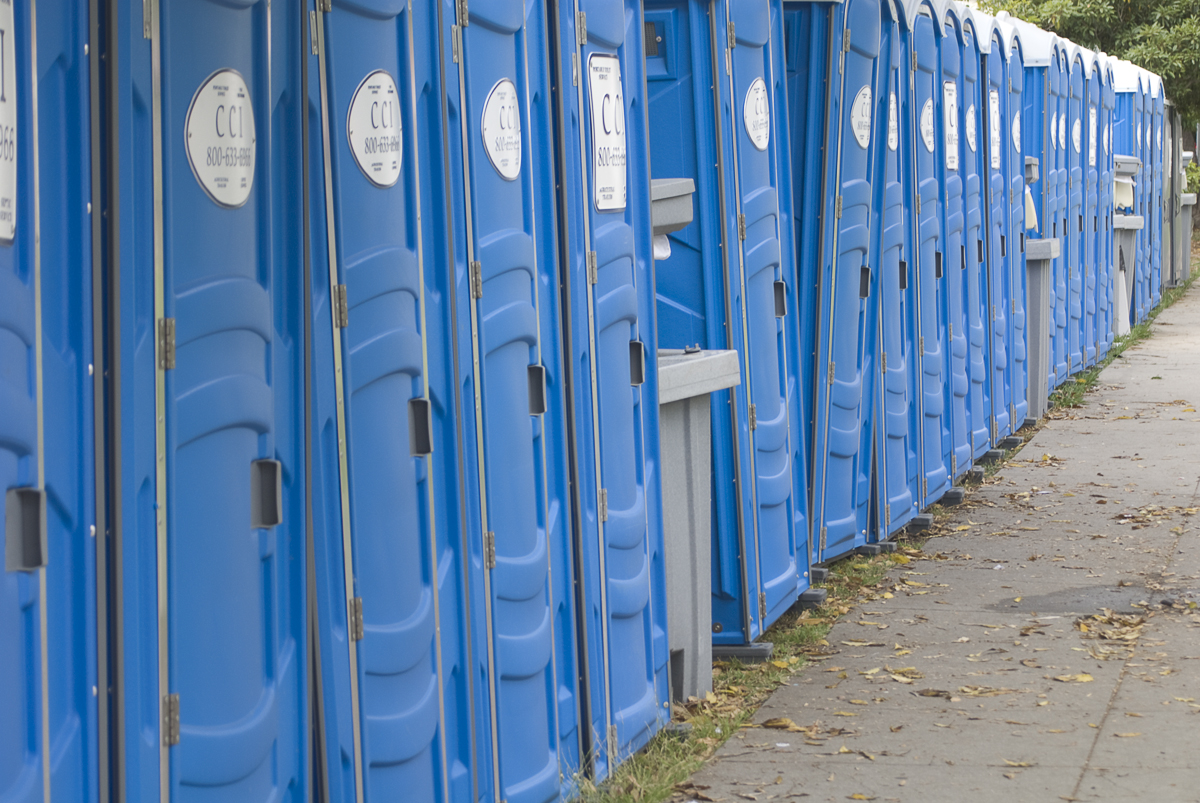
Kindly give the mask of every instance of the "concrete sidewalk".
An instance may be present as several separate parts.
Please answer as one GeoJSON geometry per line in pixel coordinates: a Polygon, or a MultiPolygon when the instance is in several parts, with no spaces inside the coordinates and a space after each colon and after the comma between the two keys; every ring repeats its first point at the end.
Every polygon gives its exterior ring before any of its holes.
{"type": "Polygon", "coordinates": [[[971,495],[924,550],[925,557],[894,569],[880,595],[863,602],[834,627],[827,641],[838,652],[798,673],[763,705],[753,722],[787,718],[796,729],[753,727],[736,734],[692,780],[696,790],[682,799],[752,800],[1006,801],[1200,801],[1200,556],[1200,291],[1193,291],[1159,317],[1153,336],[1108,367],[1083,407],[1050,421],[997,476],[971,495]],[[1133,616],[1104,621],[1104,609],[1133,616]]]}

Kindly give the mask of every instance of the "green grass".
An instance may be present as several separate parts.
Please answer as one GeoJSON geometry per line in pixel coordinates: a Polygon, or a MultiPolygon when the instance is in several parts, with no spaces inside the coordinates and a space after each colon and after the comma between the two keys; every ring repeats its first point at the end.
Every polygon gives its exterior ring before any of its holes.
{"type": "Polygon", "coordinates": [[[1128,334],[1117,338],[1104,360],[1092,367],[1070,378],[1052,393],[1049,400],[1051,410],[1081,407],[1086,394],[1093,389],[1101,372],[1116,359],[1121,358],[1128,348],[1149,338],[1152,334],[1152,324],[1161,312],[1173,305],[1190,287],[1199,274],[1193,273],[1185,284],[1165,290],[1159,304],[1151,311],[1145,320],[1134,326],[1128,334]]]}

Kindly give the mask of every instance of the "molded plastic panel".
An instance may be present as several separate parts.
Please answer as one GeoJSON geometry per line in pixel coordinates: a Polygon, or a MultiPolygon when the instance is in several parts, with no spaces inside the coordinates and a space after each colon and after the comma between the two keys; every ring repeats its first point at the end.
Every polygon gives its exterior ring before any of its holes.
{"type": "Polygon", "coordinates": [[[999,35],[994,35],[987,58],[986,92],[988,137],[983,138],[987,148],[988,232],[986,253],[989,293],[993,377],[992,390],[992,428],[994,440],[1012,432],[1012,418],[1008,403],[1013,393],[1013,381],[1010,365],[1011,290],[1010,263],[1008,257],[1009,212],[1007,171],[1008,149],[1004,145],[1009,136],[1006,124],[1007,97],[1004,46],[999,35]],[[992,131],[993,124],[998,124],[999,131],[992,131]],[[993,103],[998,107],[992,112],[993,103]]]}

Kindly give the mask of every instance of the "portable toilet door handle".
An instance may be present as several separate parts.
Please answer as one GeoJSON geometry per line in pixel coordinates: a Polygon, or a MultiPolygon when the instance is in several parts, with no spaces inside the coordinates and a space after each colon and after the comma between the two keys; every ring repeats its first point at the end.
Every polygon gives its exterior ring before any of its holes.
{"type": "Polygon", "coordinates": [[[262,459],[251,462],[251,527],[256,528],[270,528],[282,523],[282,474],[280,461],[269,459],[262,459]]]}
{"type": "Polygon", "coordinates": [[[47,547],[46,508],[45,492],[35,487],[10,488],[6,493],[5,508],[5,570],[9,572],[21,571],[30,572],[46,566],[47,547]]]}

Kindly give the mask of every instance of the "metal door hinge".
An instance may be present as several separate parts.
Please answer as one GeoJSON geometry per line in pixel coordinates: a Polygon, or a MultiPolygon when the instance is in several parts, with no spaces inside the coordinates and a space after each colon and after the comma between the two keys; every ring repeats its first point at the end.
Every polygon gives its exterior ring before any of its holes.
{"type": "Polygon", "coordinates": [[[601,488],[598,492],[598,514],[600,522],[606,522],[608,519],[608,494],[607,489],[601,488]]]}
{"type": "Polygon", "coordinates": [[[949,340],[953,340],[954,335],[953,328],[953,322],[949,320],[948,325],[948,330],[949,340]]]}
{"type": "Polygon", "coordinates": [[[595,285],[598,281],[597,253],[594,251],[588,251],[586,257],[586,264],[589,284],[595,285]]]}
{"type": "Polygon", "coordinates": [[[727,24],[727,31],[728,45],[729,49],[733,49],[736,45],[735,26],[733,21],[729,21],[727,24]]]}
{"type": "Polygon", "coordinates": [[[469,278],[470,282],[472,298],[478,299],[482,298],[483,292],[482,266],[480,261],[471,261],[469,266],[470,270],[470,274],[469,278]]]}
{"type": "Polygon", "coordinates": [[[885,351],[881,355],[881,372],[886,375],[887,369],[887,355],[885,351]]]}
{"type": "Polygon", "coordinates": [[[991,432],[993,443],[998,439],[998,428],[995,416],[992,416],[990,421],[991,427],[991,432]]]}
{"type": "Polygon", "coordinates": [[[1017,303],[1015,298],[1011,300],[1011,311],[1014,315],[1017,311],[1017,303]]]}
{"type": "Polygon", "coordinates": [[[333,289],[333,299],[335,324],[339,328],[344,328],[348,327],[348,301],[347,286],[344,284],[336,284],[333,289]]]}
{"type": "Polygon", "coordinates": [[[162,738],[164,746],[170,747],[178,744],[180,740],[180,726],[179,697],[178,693],[169,693],[162,698],[162,738]]]}
{"type": "Polygon", "coordinates": [[[489,530],[484,532],[483,547],[483,556],[485,569],[494,569],[496,565],[496,556],[495,533],[489,530]]]}
{"type": "Polygon", "coordinates": [[[606,747],[610,763],[610,767],[615,764],[618,756],[618,734],[616,725],[609,725],[607,729],[607,745],[606,747]]]}
{"type": "Polygon", "coordinates": [[[925,354],[924,340],[922,335],[919,338],[919,353],[923,355],[925,354]]]}
{"type": "Polygon", "coordinates": [[[831,387],[834,383],[835,377],[835,361],[830,361],[827,374],[827,382],[831,387]]]}
{"type": "Polygon", "coordinates": [[[921,208],[922,206],[920,197],[917,197],[916,201],[916,205],[917,213],[920,214],[921,212],[921,208]]]}
{"type": "Polygon", "coordinates": [[[164,318],[159,320],[159,367],[163,370],[170,370],[176,368],[176,351],[175,318],[164,318]]]}
{"type": "Polygon", "coordinates": [[[310,11],[309,18],[310,32],[311,52],[314,56],[319,54],[317,22],[317,15],[315,11],[310,11]]]}
{"type": "Polygon", "coordinates": [[[890,513],[890,504],[885,505],[885,524],[890,527],[891,516],[890,513]]]}
{"type": "Polygon", "coordinates": [[[364,638],[365,632],[363,613],[363,602],[361,597],[354,597],[349,602],[349,620],[348,625],[350,632],[350,636],[353,641],[360,641],[364,638]]]}
{"type": "Polygon", "coordinates": [[[577,39],[579,46],[587,45],[587,31],[586,12],[579,11],[576,16],[577,39]]]}
{"type": "Polygon", "coordinates": [[[327,13],[332,11],[332,0],[316,0],[317,10],[323,12],[327,13]]]}
{"type": "Polygon", "coordinates": [[[748,409],[749,427],[751,431],[756,430],[757,426],[757,421],[756,404],[749,404],[748,409]]]}
{"type": "Polygon", "coordinates": [[[571,55],[572,57],[572,86],[579,86],[579,56],[577,51],[573,51],[571,55]]]}
{"type": "Polygon", "coordinates": [[[928,480],[923,478],[922,483],[922,488],[923,496],[928,497],[928,480]]]}
{"type": "Polygon", "coordinates": [[[153,39],[152,14],[152,0],[143,0],[143,35],[145,39],[153,39]]]}
{"type": "Polygon", "coordinates": [[[912,69],[915,73],[918,67],[918,61],[916,49],[911,52],[911,61],[912,69]]]}
{"type": "Polygon", "coordinates": [[[738,214],[737,220],[739,240],[746,240],[746,219],[744,214],[738,214]]]}
{"type": "Polygon", "coordinates": [[[841,195],[837,195],[835,199],[835,218],[839,219],[842,217],[843,199],[841,195]]]}
{"type": "Polygon", "coordinates": [[[469,23],[469,19],[468,0],[457,0],[457,13],[459,25],[466,28],[469,23]]]}
{"type": "Polygon", "coordinates": [[[767,615],[767,598],[765,592],[759,592],[759,615],[761,619],[765,619],[767,615]]]}
{"type": "Polygon", "coordinates": [[[843,52],[849,52],[850,48],[851,36],[851,28],[845,28],[843,35],[843,39],[842,48],[843,52]]]}
{"type": "Polygon", "coordinates": [[[952,469],[951,473],[953,477],[953,475],[957,474],[957,460],[956,455],[952,455],[951,458],[952,465],[952,469]]]}
{"type": "Polygon", "coordinates": [[[461,60],[461,28],[457,25],[451,25],[452,62],[458,64],[461,60]]]}
{"type": "Polygon", "coordinates": [[[826,546],[827,538],[827,527],[822,526],[820,530],[819,545],[820,552],[823,554],[825,550],[826,546]]]}

